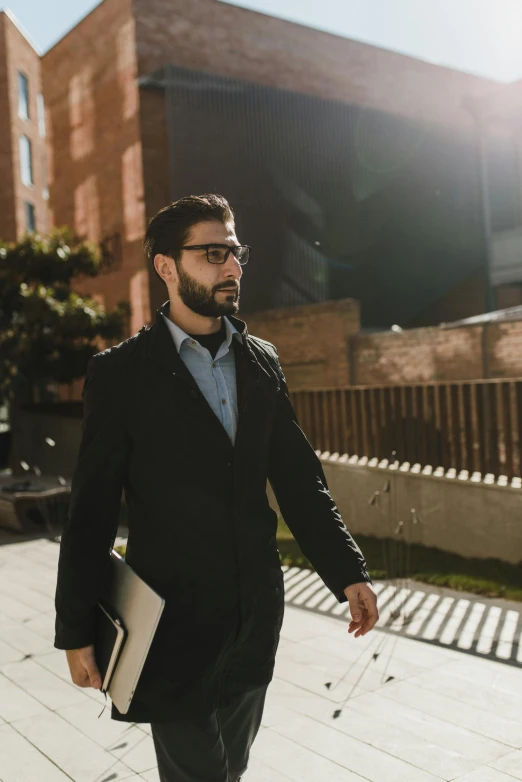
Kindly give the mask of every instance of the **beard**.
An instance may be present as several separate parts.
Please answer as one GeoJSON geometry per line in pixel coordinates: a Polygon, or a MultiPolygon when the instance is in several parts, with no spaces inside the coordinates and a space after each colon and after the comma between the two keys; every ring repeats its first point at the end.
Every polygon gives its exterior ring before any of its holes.
{"type": "Polygon", "coordinates": [[[225,283],[209,288],[200,283],[192,277],[182,268],[181,264],[177,264],[177,268],[179,280],[178,293],[183,303],[196,314],[206,317],[216,318],[225,315],[235,315],[239,310],[239,282],[236,290],[227,292],[220,303],[216,298],[216,292],[232,285],[229,283],[225,283]]]}

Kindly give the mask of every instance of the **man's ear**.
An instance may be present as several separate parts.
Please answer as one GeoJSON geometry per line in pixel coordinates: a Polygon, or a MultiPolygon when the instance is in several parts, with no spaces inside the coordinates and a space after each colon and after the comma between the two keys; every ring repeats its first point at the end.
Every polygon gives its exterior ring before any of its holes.
{"type": "Polygon", "coordinates": [[[166,284],[172,283],[177,281],[177,269],[174,260],[169,256],[159,253],[154,258],[154,265],[157,272],[166,284]]]}

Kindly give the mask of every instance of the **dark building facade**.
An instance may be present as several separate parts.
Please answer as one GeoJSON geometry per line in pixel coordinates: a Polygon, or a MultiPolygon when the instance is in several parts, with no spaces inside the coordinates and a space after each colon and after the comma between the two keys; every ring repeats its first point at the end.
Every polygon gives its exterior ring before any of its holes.
{"type": "Polygon", "coordinates": [[[468,127],[448,129],[425,120],[394,115],[374,109],[167,65],[157,72],[140,80],[141,90],[164,90],[171,199],[175,199],[188,192],[226,192],[235,208],[242,237],[255,247],[242,302],[245,313],[351,297],[361,301],[363,325],[385,327],[397,322],[407,326],[456,285],[466,282],[483,263],[478,172],[475,146],[468,127]]]}

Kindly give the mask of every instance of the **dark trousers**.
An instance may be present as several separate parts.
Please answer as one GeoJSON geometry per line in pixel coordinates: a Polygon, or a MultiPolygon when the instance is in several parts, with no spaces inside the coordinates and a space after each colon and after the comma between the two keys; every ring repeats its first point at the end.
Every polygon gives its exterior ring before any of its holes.
{"type": "Polygon", "coordinates": [[[247,769],[250,749],[260,727],[267,687],[265,686],[235,698],[229,705],[201,718],[165,723],[150,723],[158,762],[160,782],[238,782],[247,769]]]}

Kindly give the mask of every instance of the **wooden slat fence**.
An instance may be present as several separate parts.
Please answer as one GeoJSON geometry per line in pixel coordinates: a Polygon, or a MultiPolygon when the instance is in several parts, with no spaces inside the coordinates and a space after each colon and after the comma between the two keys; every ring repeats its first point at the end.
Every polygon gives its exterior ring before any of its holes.
{"type": "Polygon", "coordinates": [[[396,386],[358,387],[296,391],[290,395],[300,424],[314,448],[319,450],[390,459],[395,450],[397,460],[425,465],[514,477],[521,477],[522,405],[522,379],[396,386]]]}

